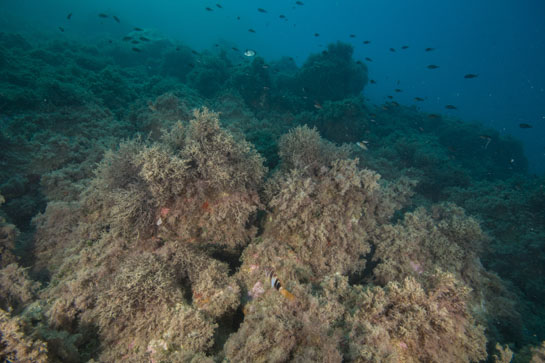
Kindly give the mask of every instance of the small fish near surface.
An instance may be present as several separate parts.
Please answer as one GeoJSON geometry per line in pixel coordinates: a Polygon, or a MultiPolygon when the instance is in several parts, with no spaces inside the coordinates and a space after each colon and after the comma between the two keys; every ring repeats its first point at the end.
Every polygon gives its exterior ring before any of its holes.
{"type": "Polygon", "coordinates": [[[528,129],[534,127],[530,124],[526,123],[520,123],[519,126],[521,129],[528,129]]]}
{"type": "Polygon", "coordinates": [[[261,13],[267,13],[267,10],[266,10],[262,8],[257,8],[257,11],[261,13]]]}
{"type": "Polygon", "coordinates": [[[429,47],[424,50],[427,52],[433,51],[436,49],[434,48],[429,47]]]}
{"type": "Polygon", "coordinates": [[[256,33],[257,32],[253,29],[251,28],[247,30],[249,31],[248,32],[252,33],[256,33]]]}
{"type": "Polygon", "coordinates": [[[420,102],[424,101],[426,99],[419,97],[414,97],[414,100],[420,102]]]}
{"type": "Polygon", "coordinates": [[[141,52],[141,49],[139,48],[134,47],[131,49],[135,52],[141,52]]]}
{"type": "Polygon", "coordinates": [[[369,40],[364,40],[363,43],[364,44],[366,45],[371,43],[371,41],[369,40]]]}
{"type": "Polygon", "coordinates": [[[72,13],[69,13],[66,18],[68,20],[70,20],[72,16],[72,13]]]}
{"type": "Polygon", "coordinates": [[[365,60],[369,62],[372,62],[373,61],[372,58],[368,57],[365,57],[365,60]]]}
{"type": "Polygon", "coordinates": [[[243,54],[245,55],[243,56],[249,57],[253,57],[257,54],[256,53],[255,51],[251,49],[246,49],[248,50],[245,50],[243,54]]]}
{"type": "Polygon", "coordinates": [[[66,30],[62,27],[58,27],[59,31],[63,32],[66,30]]]}
{"type": "Polygon", "coordinates": [[[439,66],[432,64],[431,64],[427,66],[428,67],[426,68],[431,70],[439,68],[439,66]]]}
{"type": "Polygon", "coordinates": [[[457,108],[456,106],[452,105],[448,104],[450,105],[446,105],[445,108],[451,110],[456,110],[457,108]]]}
{"type": "Polygon", "coordinates": [[[103,13],[99,13],[98,16],[98,17],[103,18],[108,18],[109,16],[107,14],[103,13]]]}
{"type": "Polygon", "coordinates": [[[464,76],[465,79],[470,79],[478,77],[478,74],[467,74],[465,75],[464,76]]]}
{"type": "Polygon", "coordinates": [[[301,1],[296,1],[295,4],[301,6],[303,6],[305,4],[301,1]]]}

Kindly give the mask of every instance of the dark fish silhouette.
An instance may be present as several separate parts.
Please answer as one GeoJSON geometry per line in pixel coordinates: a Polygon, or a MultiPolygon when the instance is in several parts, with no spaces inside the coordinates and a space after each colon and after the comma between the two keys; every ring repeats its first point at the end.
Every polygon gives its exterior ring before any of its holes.
{"type": "Polygon", "coordinates": [[[388,49],[392,52],[395,52],[395,49],[394,48],[390,48],[388,49]]]}
{"type": "Polygon", "coordinates": [[[256,31],[255,30],[250,28],[250,29],[247,30],[252,33],[256,33],[256,31]]]}
{"type": "Polygon", "coordinates": [[[213,9],[209,7],[206,7],[205,10],[207,11],[211,11],[209,12],[213,11],[213,9]]]}
{"type": "Polygon", "coordinates": [[[315,38],[316,37],[319,37],[321,35],[318,33],[314,33],[315,38]]]}
{"type": "Polygon", "coordinates": [[[130,36],[126,36],[121,39],[124,41],[128,41],[132,39],[132,37],[130,36]]]}
{"type": "Polygon", "coordinates": [[[365,60],[369,61],[367,62],[372,62],[373,60],[371,58],[367,57],[365,57],[365,60]]]}
{"type": "Polygon", "coordinates": [[[363,40],[363,44],[369,44],[372,42],[369,40],[365,40],[364,42],[363,40]]]}
{"type": "Polygon", "coordinates": [[[520,122],[519,127],[523,129],[528,129],[533,127],[532,125],[525,123],[521,123],[520,122]]]}
{"type": "Polygon", "coordinates": [[[131,43],[134,44],[139,44],[139,41],[137,40],[132,40],[131,43]]]}
{"type": "Polygon", "coordinates": [[[469,79],[475,78],[478,77],[478,74],[466,74],[464,77],[464,78],[469,79]]]}
{"type": "Polygon", "coordinates": [[[372,79],[369,81],[371,84],[376,84],[376,81],[372,79]]]}
{"type": "Polygon", "coordinates": [[[389,99],[393,99],[393,96],[389,95],[386,97],[389,99]]]}
{"type": "Polygon", "coordinates": [[[238,52],[239,52],[239,49],[235,47],[232,47],[232,50],[238,52]]]}
{"type": "Polygon", "coordinates": [[[140,39],[140,40],[145,42],[150,41],[150,39],[146,37],[142,36],[138,38],[140,39]]]}
{"type": "Polygon", "coordinates": [[[305,4],[301,1],[296,1],[296,4],[302,6],[305,4]]]}
{"type": "Polygon", "coordinates": [[[440,115],[436,114],[429,114],[428,117],[432,119],[440,118],[440,115]]]}
{"type": "Polygon", "coordinates": [[[420,102],[424,101],[424,99],[420,97],[415,97],[414,100],[420,102]]]}
{"type": "Polygon", "coordinates": [[[257,8],[257,11],[263,13],[267,13],[267,10],[266,10],[262,8],[257,8]]]}
{"type": "Polygon", "coordinates": [[[429,47],[424,50],[427,52],[429,52],[435,50],[435,48],[433,48],[429,47]]]}
{"type": "Polygon", "coordinates": [[[357,36],[354,34],[350,34],[349,36],[350,38],[354,38],[357,36]]]}
{"type": "Polygon", "coordinates": [[[404,92],[400,89],[395,89],[394,91],[398,93],[404,92]]]}
{"type": "Polygon", "coordinates": [[[428,65],[427,68],[430,69],[435,69],[439,68],[439,66],[432,64],[430,65],[428,65]]]}
{"type": "Polygon", "coordinates": [[[284,19],[286,18],[286,16],[282,14],[281,15],[280,13],[279,18],[284,19]]]}
{"type": "Polygon", "coordinates": [[[63,27],[58,27],[59,31],[64,32],[65,31],[63,27]]]}
{"type": "Polygon", "coordinates": [[[134,47],[131,49],[135,52],[141,52],[141,49],[139,48],[134,47]]]}
{"type": "Polygon", "coordinates": [[[451,110],[456,110],[457,108],[456,106],[452,105],[448,104],[450,105],[446,105],[445,108],[451,110]]]}
{"type": "Polygon", "coordinates": [[[66,18],[68,20],[70,20],[72,16],[72,13],[69,13],[66,18]]]}
{"type": "Polygon", "coordinates": [[[400,48],[404,50],[409,48],[409,46],[405,45],[400,48]]]}
{"type": "Polygon", "coordinates": [[[114,14],[113,19],[118,23],[120,23],[120,19],[116,16],[114,14]]]}
{"type": "Polygon", "coordinates": [[[108,18],[108,15],[104,13],[100,13],[99,12],[98,17],[103,18],[108,18]]]}
{"type": "Polygon", "coordinates": [[[217,7],[221,9],[224,8],[220,5],[222,4],[216,4],[217,7]]]}
{"type": "Polygon", "coordinates": [[[134,27],[133,30],[136,31],[143,31],[143,29],[138,27],[134,27]]]}

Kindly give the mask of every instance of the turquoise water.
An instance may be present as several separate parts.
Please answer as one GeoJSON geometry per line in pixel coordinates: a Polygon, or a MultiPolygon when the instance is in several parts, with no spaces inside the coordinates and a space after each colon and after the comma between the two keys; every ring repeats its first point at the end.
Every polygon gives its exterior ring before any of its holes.
{"type": "MultiPolygon", "coordinates": [[[[526,361],[545,338],[545,91],[543,2],[401,1],[161,1],[149,2],[2,1],[0,5],[0,213],[2,318],[15,320],[41,357],[50,361],[119,361],[180,361],[190,358],[217,361],[378,361],[492,361],[496,343],[510,348],[518,361],[526,361]],[[460,344],[447,349],[447,342],[461,335],[460,344]]],[[[22,349],[6,343],[1,359],[24,360],[22,349]]]]}

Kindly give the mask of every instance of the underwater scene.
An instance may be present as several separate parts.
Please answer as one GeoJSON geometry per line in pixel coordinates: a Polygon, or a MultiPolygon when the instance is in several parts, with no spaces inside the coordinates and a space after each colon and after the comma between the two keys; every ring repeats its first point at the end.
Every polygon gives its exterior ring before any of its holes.
{"type": "Polygon", "coordinates": [[[0,362],[545,362],[545,5],[543,1],[263,0],[50,1],[0,0],[0,362]]]}

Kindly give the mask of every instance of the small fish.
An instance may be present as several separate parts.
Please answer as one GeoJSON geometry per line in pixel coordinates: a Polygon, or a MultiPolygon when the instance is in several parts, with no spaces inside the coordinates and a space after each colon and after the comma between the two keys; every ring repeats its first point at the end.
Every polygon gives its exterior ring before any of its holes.
{"type": "Polygon", "coordinates": [[[237,16],[237,20],[240,20],[241,19],[240,16],[237,16]]]}
{"type": "Polygon", "coordinates": [[[363,41],[363,44],[367,44],[366,45],[371,43],[371,41],[370,40],[367,40],[363,41]]]}
{"type": "Polygon", "coordinates": [[[244,56],[248,57],[252,57],[256,55],[256,52],[254,50],[248,49],[243,53],[244,55],[244,56]]]}
{"type": "Polygon", "coordinates": [[[368,150],[367,143],[368,145],[368,141],[363,140],[363,141],[356,142],[356,145],[365,151],[367,151],[368,150]]]}
{"type": "Polygon", "coordinates": [[[131,49],[135,52],[141,52],[141,49],[139,48],[134,47],[131,49]]]}
{"type": "Polygon", "coordinates": [[[137,40],[132,40],[131,43],[134,44],[139,44],[139,41],[137,40]]]}
{"type": "Polygon", "coordinates": [[[389,95],[386,97],[391,100],[393,99],[393,96],[389,95]]]}
{"type": "Polygon", "coordinates": [[[59,31],[64,32],[65,31],[63,27],[58,27],[59,31]]]}
{"type": "Polygon", "coordinates": [[[98,17],[103,18],[108,18],[109,16],[107,14],[103,13],[99,13],[98,16],[98,17]]]}
{"type": "Polygon", "coordinates": [[[295,4],[298,5],[302,6],[305,4],[301,1],[296,1],[295,4]]]}
{"type": "Polygon", "coordinates": [[[216,6],[218,8],[222,9],[223,8],[221,4],[217,3],[216,6]]]}
{"type": "Polygon", "coordinates": [[[533,126],[527,123],[521,123],[520,122],[519,127],[523,129],[528,129],[533,127],[533,126]]]}
{"type": "Polygon", "coordinates": [[[134,27],[133,30],[136,31],[143,31],[143,29],[138,27],[134,27]]]}
{"type": "Polygon", "coordinates": [[[397,87],[394,91],[398,93],[404,92],[400,89],[398,88],[397,87]]]}
{"type": "Polygon", "coordinates": [[[451,110],[456,110],[457,108],[456,106],[452,105],[448,104],[450,105],[446,105],[445,108],[451,110]]]}
{"type": "Polygon", "coordinates": [[[235,47],[232,47],[232,50],[236,52],[239,52],[239,49],[235,47]]]}
{"type": "Polygon", "coordinates": [[[206,7],[205,10],[210,12],[214,10],[213,9],[209,7],[206,7]]]}
{"type": "Polygon", "coordinates": [[[314,103],[314,108],[318,109],[322,109],[323,108],[321,104],[317,102],[314,103]]]}
{"type": "Polygon", "coordinates": [[[362,65],[364,64],[359,60],[355,62],[357,63],[355,64],[362,65]]]}
{"type": "Polygon", "coordinates": [[[420,102],[424,101],[424,98],[418,97],[414,97],[414,100],[420,102]]]}
{"type": "Polygon", "coordinates": [[[141,39],[139,40],[146,42],[150,41],[150,39],[146,37],[142,36],[138,38],[141,39]]]}
{"type": "Polygon", "coordinates": [[[277,276],[272,269],[268,269],[264,272],[266,272],[271,286],[272,287],[279,291],[284,297],[291,301],[292,301],[296,298],[295,297],[292,293],[285,289],[283,287],[280,281],[277,276]]]}
{"type": "Polygon", "coordinates": [[[467,74],[465,75],[464,76],[465,79],[470,79],[478,77],[478,74],[467,74]]]}
{"type": "Polygon", "coordinates": [[[257,8],[257,11],[263,13],[267,13],[267,10],[266,10],[262,8],[257,8]]]}
{"type": "Polygon", "coordinates": [[[397,102],[395,101],[392,101],[391,104],[392,105],[397,107],[401,105],[397,102]]]}
{"type": "Polygon", "coordinates": [[[247,32],[255,33],[257,32],[253,29],[251,28],[247,30],[249,31],[247,32]]]}
{"type": "Polygon", "coordinates": [[[69,13],[66,18],[68,20],[70,20],[72,16],[72,13],[69,13]]]}
{"type": "Polygon", "coordinates": [[[270,90],[270,88],[266,86],[263,86],[263,90],[266,91],[270,90]]]}
{"type": "Polygon", "coordinates": [[[357,36],[354,34],[350,34],[349,36],[350,38],[354,38],[357,36]]]}
{"type": "Polygon", "coordinates": [[[427,116],[431,119],[441,118],[440,117],[440,115],[436,114],[430,114],[427,116]]]}
{"type": "Polygon", "coordinates": [[[286,16],[282,14],[281,15],[280,13],[279,18],[284,19],[286,18],[286,16]]]}
{"type": "Polygon", "coordinates": [[[128,41],[132,39],[132,37],[130,36],[126,36],[121,39],[124,41],[128,41]]]}
{"type": "Polygon", "coordinates": [[[195,55],[199,55],[199,53],[197,51],[193,50],[191,50],[191,53],[195,55]]]}
{"type": "Polygon", "coordinates": [[[374,61],[369,57],[365,57],[365,60],[369,62],[370,62],[374,61]]]}
{"type": "Polygon", "coordinates": [[[397,51],[393,48],[389,48],[390,52],[394,52],[397,51]]]}
{"type": "Polygon", "coordinates": [[[409,48],[409,46],[405,45],[400,48],[404,50],[405,50],[409,48]]]}
{"type": "Polygon", "coordinates": [[[427,52],[433,51],[436,49],[434,48],[429,47],[424,50],[427,52]]]}
{"type": "Polygon", "coordinates": [[[439,68],[439,66],[432,64],[431,64],[427,66],[428,70],[429,68],[430,70],[439,68]]]}
{"type": "Polygon", "coordinates": [[[114,14],[113,19],[118,23],[120,23],[120,19],[116,16],[114,14]]]}
{"type": "Polygon", "coordinates": [[[314,33],[315,38],[316,37],[319,37],[321,35],[318,33],[314,33]]]}
{"type": "Polygon", "coordinates": [[[376,84],[376,81],[372,79],[369,81],[371,84],[376,84]]]}
{"type": "Polygon", "coordinates": [[[270,67],[267,65],[263,65],[262,67],[263,69],[267,69],[270,67]]]}

